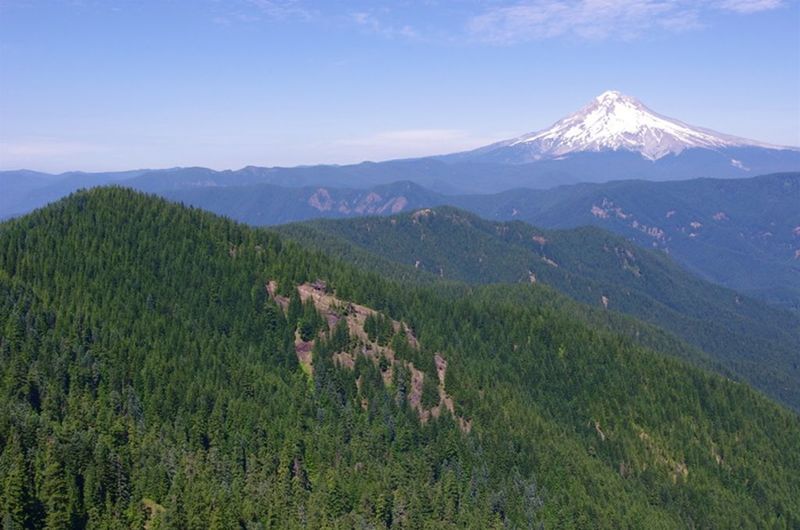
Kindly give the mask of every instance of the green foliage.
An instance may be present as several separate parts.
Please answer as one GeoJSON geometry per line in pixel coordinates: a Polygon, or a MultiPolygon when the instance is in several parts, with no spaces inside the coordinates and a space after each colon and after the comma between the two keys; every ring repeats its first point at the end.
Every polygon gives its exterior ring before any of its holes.
{"type": "Polygon", "coordinates": [[[795,527],[800,525],[800,419],[746,387],[652,351],[576,317],[557,303],[547,303],[552,291],[536,286],[417,286],[394,283],[294,245],[271,234],[118,188],[83,192],[0,228],[0,518],[23,527],[43,527],[45,523],[94,528],[308,528],[337,527],[448,528],[557,527],[795,527]],[[293,296],[289,316],[257,292],[274,279],[283,295],[292,295],[297,284],[323,278],[340,299],[366,305],[411,327],[422,348],[411,348],[400,333],[387,335],[399,358],[412,360],[435,385],[434,351],[448,360],[447,391],[471,429],[465,433],[449,413],[422,424],[406,401],[412,390],[408,372],[397,364],[392,385],[384,384],[380,367],[361,355],[352,371],[333,362],[332,354],[355,346],[345,326],[337,323],[330,334],[322,318],[293,296]],[[313,380],[298,368],[293,344],[298,322],[308,322],[315,340],[313,380]]]}
{"type": "Polygon", "coordinates": [[[421,403],[424,408],[428,409],[439,404],[440,398],[438,387],[438,384],[434,376],[427,373],[423,380],[421,403]]]}
{"type": "Polygon", "coordinates": [[[390,340],[394,334],[391,319],[382,314],[378,313],[379,314],[371,314],[367,316],[364,326],[365,331],[371,341],[374,341],[381,345],[388,345],[390,340]]]}
{"type": "Polygon", "coordinates": [[[26,462],[20,446],[19,437],[16,433],[4,433],[6,443],[3,453],[3,470],[4,478],[2,486],[3,510],[3,523],[6,528],[25,528],[34,518],[34,514],[27,476],[26,462]]]}
{"type": "MultiPolygon", "coordinates": [[[[441,467],[454,461],[435,449],[453,427],[421,426],[414,412],[383,383],[377,366],[360,371],[365,392],[357,391],[356,373],[338,368],[329,359],[333,350],[349,350],[353,344],[343,319],[317,348],[313,386],[298,368],[293,345],[296,328],[304,339],[316,338],[328,325],[310,302],[304,303],[292,288],[287,318],[265,294],[267,279],[277,279],[282,288],[310,279],[310,268],[327,269],[331,264],[262,233],[119,189],[84,192],[37,214],[0,227],[0,425],[0,517],[8,527],[227,528],[243,526],[283,527],[348,527],[392,521],[395,526],[407,526],[408,512],[395,514],[387,499],[398,497],[419,505],[437,506],[441,467]]],[[[492,517],[488,502],[490,484],[484,484],[468,499],[454,524],[479,526],[492,517]]],[[[457,465],[471,470],[473,456],[465,449],[457,465]]],[[[388,321],[385,317],[377,325],[382,338],[388,321]]],[[[355,272],[334,265],[341,275],[355,272]]],[[[495,481],[490,487],[515,487],[495,481]]]]}
{"type": "MultiPolygon", "coordinates": [[[[364,267],[401,280],[429,284],[434,275],[472,283],[543,283],[580,302],[633,316],[670,332],[706,353],[725,374],[733,374],[800,411],[800,318],[795,314],[775,308],[699,279],[683,270],[661,253],[640,248],[622,238],[596,228],[586,227],[568,230],[545,231],[520,222],[492,222],[450,207],[440,207],[416,214],[342,220],[321,220],[277,229],[309,247],[320,249],[364,267]]],[[[698,361],[696,351],[681,356],[698,361]]]]}
{"type": "Polygon", "coordinates": [[[65,530],[71,528],[71,509],[69,502],[65,473],[58,459],[51,450],[45,453],[46,466],[44,472],[41,496],[45,504],[46,517],[45,528],[55,530],[65,530]]]}

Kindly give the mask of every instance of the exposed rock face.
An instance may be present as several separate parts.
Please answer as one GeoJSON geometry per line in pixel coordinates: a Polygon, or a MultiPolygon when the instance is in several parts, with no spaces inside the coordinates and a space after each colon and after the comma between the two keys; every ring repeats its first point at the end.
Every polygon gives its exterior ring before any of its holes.
{"type": "MultiPolygon", "coordinates": [[[[665,245],[669,238],[661,227],[645,224],[636,219],[634,215],[623,210],[623,208],[605,197],[601,203],[592,205],[590,212],[594,217],[604,220],[616,220],[620,221],[652,238],[654,246],[661,245],[665,245]]],[[[666,211],[665,217],[668,219],[675,215],[675,210],[666,211]]]]}
{"type": "Polygon", "coordinates": [[[364,195],[342,199],[340,190],[333,189],[333,193],[339,197],[335,198],[327,188],[318,188],[307,200],[308,205],[321,212],[337,212],[344,215],[372,215],[390,213],[400,213],[406,208],[409,202],[407,198],[401,195],[385,197],[375,192],[369,192],[364,195]]]}
{"type": "MultiPolygon", "coordinates": [[[[413,362],[397,359],[395,351],[389,346],[385,346],[371,340],[365,329],[365,324],[368,317],[381,314],[372,308],[340,299],[330,292],[325,282],[318,280],[312,283],[306,283],[296,286],[302,302],[312,301],[315,307],[328,324],[329,333],[342,318],[346,320],[350,336],[356,339],[357,346],[351,351],[335,352],[332,356],[334,363],[348,369],[353,369],[358,355],[365,357],[382,367],[381,373],[385,386],[393,385],[396,370],[401,368],[407,371],[410,377],[410,387],[407,399],[410,407],[416,411],[421,422],[425,423],[432,418],[438,418],[445,409],[454,417],[463,432],[469,432],[472,426],[471,421],[456,415],[453,398],[447,393],[445,385],[448,366],[446,359],[438,353],[434,354],[439,402],[430,408],[425,409],[422,398],[425,378],[435,376],[426,373],[415,366],[413,362]]],[[[307,374],[313,375],[313,350],[316,339],[304,342],[296,332],[295,343],[295,351],[300,365],[307,374]]],[[[405,323],[395,320],[390,320],[394,333],[403,333],[409,346],[416,350],[420,350],[420,344],[413,332],[405,323]]],[[[267,292],[285,312],[288,308],[289,300],[277,294],[277,283],[271,280],[267,285],[267,292]]],[[[326,335],[324,330],[320,336],[326,335]]]]}
{"type": "Polygon", "coordinates": [[[333,205],[333,201],[330,194],[327,189],[323,188],[319,188],[308,200],[309,205],[320,211],[324,211],[323,212],[331,210],[333,205]]]}

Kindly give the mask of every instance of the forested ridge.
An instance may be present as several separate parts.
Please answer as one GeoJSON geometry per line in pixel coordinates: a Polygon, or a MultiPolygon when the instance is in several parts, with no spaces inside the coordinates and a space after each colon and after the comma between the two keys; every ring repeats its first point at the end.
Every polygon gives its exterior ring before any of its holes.
{"type": "Polygon", "coordinates": [[[746,386],[691,366],[571,315],[561,305],[542,303],[548,290],[537,285],[486,287],[419,285],[392,281],[299,246],[276,235],[123,189],[111,188],[81,192],[27,216],[0,225],[0,516],[9,528],[220,528],[363,527],[367,528],[694,527],[794,528],[800,525],[800,419],[746,386]],[[454,407],[420,421],[421,412],[443,402],[437,358],[447,360],[444,388],[454,407]],[[311,284],[337,302],[327,313],[300,292],[311,284]],[[340,323],[364,306],[363,334],[340,323]],[[299,345],[311,345],[312,368],[298,362],[299,345]],[[422,374],[421,404],[413,405],[415,371],[422,374]],[[348,352],[353,366],[340,361],[348,352]]]}
{"type": "Polygon", "coordinates": [[[386,217],[366,217],[342,220],[323,219],[277,227],[278,231],[309,248],[319,249],[368,269],[406,281],[429,283],[434,277],[476,283],[543,283],[580,302],[632,316],[675,334],[698,349],[708,352],[720,365],[783,403],[800,411],[800,319],[796,313],[778,308],[705,281],[683,270],[662,253],[641,248],[622,238],[593,226],[562,230],[544,230],[519,221],[492,222],[453,207],[440,207],[386,217]]]}

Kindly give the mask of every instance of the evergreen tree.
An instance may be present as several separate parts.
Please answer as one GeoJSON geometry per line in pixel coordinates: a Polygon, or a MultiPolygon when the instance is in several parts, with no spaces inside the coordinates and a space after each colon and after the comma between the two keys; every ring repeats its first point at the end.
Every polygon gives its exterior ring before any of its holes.
{"type": "Polygon", "coordinates": [[[41,498],[46,511],[45,527],[49,530],[64,530],[70,528],[72,517],[66,482],[64,476],[64,471],[53,448],[52,441],[48,446],[45,458],[46,462],[42,486],[41,498]]]}
{"type": "Polygon", "coordinates": [[[29,479],[26,464],[18,436],[14,432],[3,453],[6,464],[6,469],[3,484],[3,517],[4,525],[8,528],[26,528],[32,514],[32,502],[29,479]]]}

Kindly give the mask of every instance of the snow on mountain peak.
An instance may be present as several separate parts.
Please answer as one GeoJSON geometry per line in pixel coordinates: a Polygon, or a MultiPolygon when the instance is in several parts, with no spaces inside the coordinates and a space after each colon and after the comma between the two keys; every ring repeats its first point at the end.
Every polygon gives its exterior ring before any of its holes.
{"type": "Polygon", "coordinates": [[[677,154],[687,148],[704,148],[709,149],[742,146],[775,147],[749,140],[726,135],[709,130],[691,126],[677,120],[660,115],[649,109],[636,99],[616,91],[606,91],[598,96],[581,110],[561,120],[548,129],[522,136],[507,142],[507,146],[525,146],[531,149],[534,159],[555,158],[572,153],[586,151],[625,150],[639,152],[643,157],[654,160],[670,154],[677,154]]]}
{"type": "Polygon", "coordinates": [[[604,92],[595,98],[596,101],[602,103],[610,103],[610,102],[627,100],[632,101],[636,101],[634,97],[627,96],[618,91],[613,90],[609,90],[604,92]]]}

